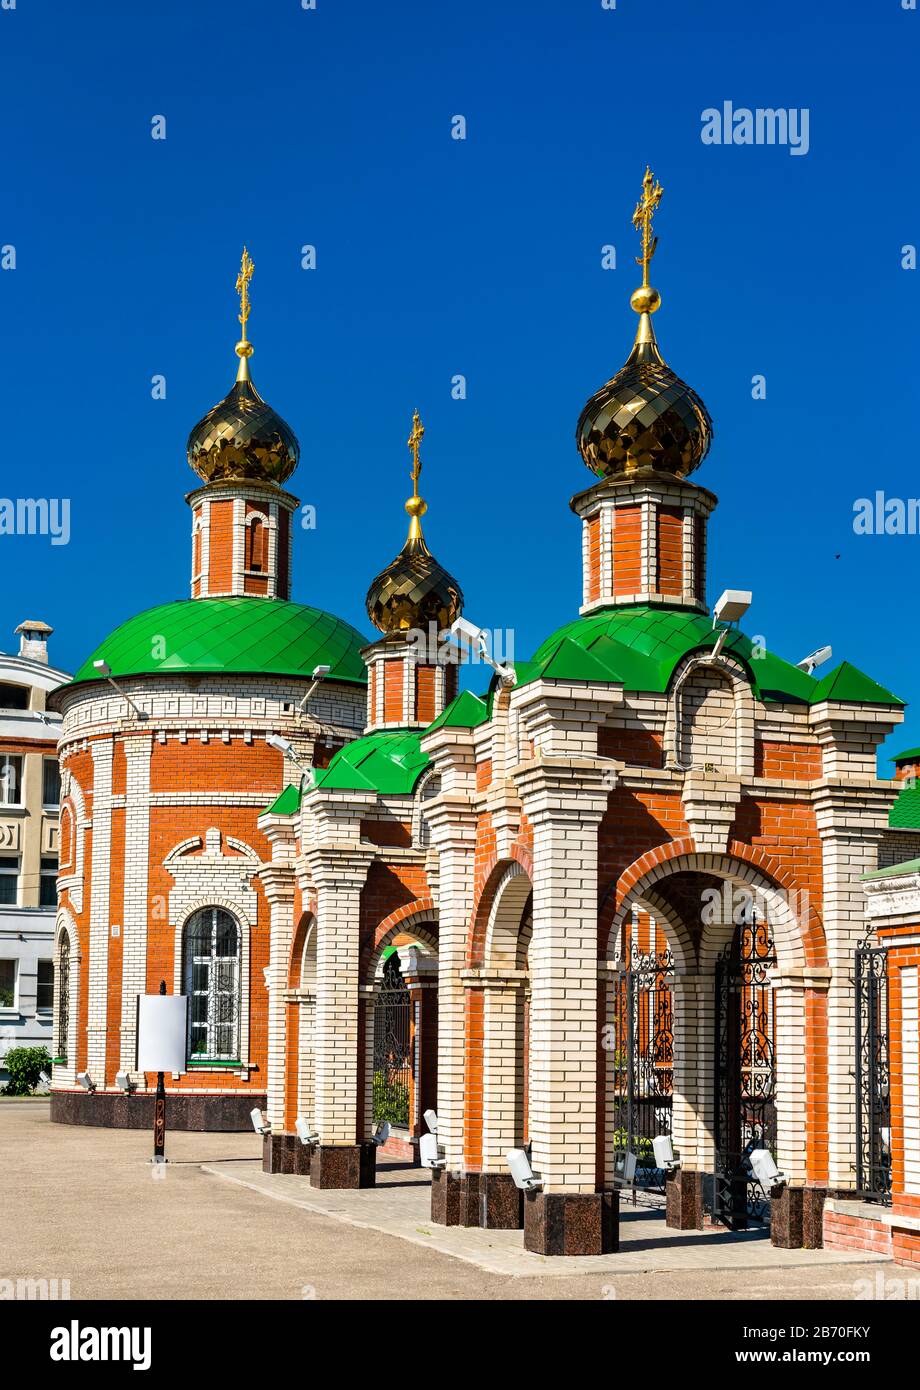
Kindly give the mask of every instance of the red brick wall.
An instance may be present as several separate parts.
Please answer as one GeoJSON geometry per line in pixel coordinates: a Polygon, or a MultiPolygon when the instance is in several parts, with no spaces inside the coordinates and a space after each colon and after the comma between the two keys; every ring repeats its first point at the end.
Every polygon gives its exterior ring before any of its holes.
{"type": "Polygon", "coordinates": [[[669,595],[680,596],[683,592],[683,513],[681,509],[663,506],[658,509],[658,563],[657,588],[660,593],[669,595]]]}
{"type": "Polygon", "coordinates": [[[641,590],[641,507],[622,507],[615,510],[614,517],[613,546],[613,591],[616,596],[631,594],[641,590]]]}
{"type": "Polygon", "coordinates": [[[601,574],[601,523],[600,514],[595,514],[585,522],[587,538],[587,602],[592,602],[600,598],[601,574]]]}
{"type": "Polygon", "coordinates": [[[598,732],[598,756],[614,758],[631,766],[658,768],[663,767],[662,735],[644,729],[601,727],[598,732]]]}
{"type": "Polygon", "coordinates": [[[233,501],[229,499],[210,502],[208,589],[210,593],[230,593],[232,586],[232,556],[233,538],[232,533],[233,501]]]}
{"type": "Polygon", "coordinates": [[[403,719],[403,662],[399,660],[388,660],[383,663],[384,679],[384,722],[391,723],[401,723],[403,719]]]}
{"type": "Polygon", "coordinates": [[[754,744],[754,772],[756,776],[796,781],[812,781],[822,776],[822,753],[819,744],[784,743],[756,740],[754,744]]]}
{"type": "Polygon", "coordinates": [[[415,699],[416,719],[427,724],[435,718],[435,686],[437,671],[437,667],[416,665],[415,670],[415,699]]]}

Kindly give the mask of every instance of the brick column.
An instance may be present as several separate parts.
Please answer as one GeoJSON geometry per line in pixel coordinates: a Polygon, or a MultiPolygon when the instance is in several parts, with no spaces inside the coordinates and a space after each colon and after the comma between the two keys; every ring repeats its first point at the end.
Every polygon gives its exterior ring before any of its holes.
{"type": "Polygon", "coordinates": [[[263,867],[259,874],[270,909],[270,951],[268,981],[269,999],[268,1013],[267,1084],[267,1116],[274,1134],[284,1130],[285,1108],[287,1039],[286,1034],[288,967],[293,936],[294,872],[292,863],[273,863],[263,867]]]}
{"type": "Polygon", "coordinates": [[[475,767],[472,735],[467,731],[442,729],[424,740],[424,749],[431,758],[435,772],[441,776],[442,792],[429,803],[426,812],[434,848],[438,856],[438,1089],[437,1093],[438,1139],[445,1152],[446,1168],[433,1171],[431,1220],[437,1224],[459,1225],[464,1163],[465,1037],[465,992],[462,975],[467,962],[468,936],[473,903],[475,872],[476,816],[472,799],[475,789],[475,767]]]}
{"type": "Polygon", "coordinates": [[[152,741],[150,735],[125,738],[126,770],[123,935],[120,1067],[140,1083],[144,1077],[136,1072],[136,1040],[137,997],[147,990],[147,922],[149,866],[150,776],[152,741]]]}
{"type": "Polygon", "coordinates": [[[540,762],[522,765],[515,774],[524,812],[533,828],[533,933],[529,951],[531,989],[529,1121],[533,1167],[544,1185],[525,1200],[525,1248],[544,1254],[601,1253],[615,1246],[615,1195],[597,1192],[597,1071],[600,1046],[597,985],[598,931],[597,919],[598,827],[608,801],[603,767],[591,758],[544,757],[540,762]]]}
{"type": "MultiPolygon", "coordinates": [[[[891,794],[880,785],[852,784],[836,781],[825,785],[814,796],[823,860],[823,919],[827,942],[827,963],[832,972],[827,993],[821,997],[821,1009],[826,1008],[827,1068],[826,1127],[815,1125],[815,1132],[809,1133],[810,1175],[837,1188],[851,1187],[854,1182],[856,1117],[852,1071],[855,1042],[854,1003],[852,981],[854,950],[866,933],[864,899],[859,877],[877,868],[878,848],[886,827],[891,794]],[[824,1171],[813,1162],[826,1147],[827,1154],[824,1171]]],[[[811,1087],[824,1086],[822,1076],[811,1087]]],[[[825,748],[825,766],[830,754],[825,748]]]]}
{"type": "Polygon", "coordinates": [[[94,767],[92,813],[91,889],[89,932],[87,1043],[87,1068],[94,1083],[101,1088],[106,1084],[105,1068],[107,1023],[107,987],[110,922],[110,863],[112,820],[112,796],[114,744],[111,738],[92,741],[91,748],[94,767]]]}
{"type": "Polygon", "coordinates": [[[319,1138],[311,1166],[311,1183],[318,1187],[354,1187],[373,1186],[375,1151],[365,1132],[370,1117],[364,1117],[359,1134],[359,1043],[360,897],[374,851],[353,846],[320,846],[308,849],[305,855],[317,893],[317,937],[315,1039],[315,1123],[319,1138]]]}

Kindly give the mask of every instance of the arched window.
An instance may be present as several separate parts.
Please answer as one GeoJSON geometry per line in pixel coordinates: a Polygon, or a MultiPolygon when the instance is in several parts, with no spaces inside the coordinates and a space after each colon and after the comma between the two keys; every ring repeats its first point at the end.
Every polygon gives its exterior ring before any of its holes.
{"type": "Polygon", "coordinates": [[[64,1064],[67,1060],[70,1007],[70,935],[64,930],[60,939],[58,973],[58,1013],[56,1038],[57,1054],[64,1064]]]}
{"type": "Polygon", "coordinates": [[[220,1061],[240,1061],[239,1021],[240,1017],[240,929],[230,912],[216,908],[206,908],[195,913],[186,924],[184,958],[184,992],[189,996],[189,1062],[220,1061]]]}
{"type": "Polygon", "coordinates": [[[250,571],[258,573],[264,573],[267,567],[266,528],[260,517],[254,517],[248,524],[246,536],[247,542],[247,550],[245,568],[250,571]]]}

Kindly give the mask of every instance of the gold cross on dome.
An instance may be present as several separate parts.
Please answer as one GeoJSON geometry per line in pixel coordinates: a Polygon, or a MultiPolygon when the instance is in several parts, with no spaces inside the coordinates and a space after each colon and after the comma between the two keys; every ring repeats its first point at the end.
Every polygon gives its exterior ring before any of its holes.
{"type": "Polygon", "coordinates": [[[247,336],[246,327],[251,310],[249,295],[249,286],[254,270],[254,264],[245,246],[244,246],[241,263],[241,268],[236,279],[235,288],[240,297],[240,308],[239,321],[242,326],[242,336],[245,341],[247,336]]]}
{"type": "Polygon", "coordinates": [[[643,181],[643,194],[635,209],[632,220],[635,227],[640,232],[642,240],[642,255],[636,258],[636,264],[643,266],[643,286],[649,286],[649,266],[657,248],[658,240],[652,230],[654,214],[660,203],[664,188],[655,179],[651,169],[647,166],[643,181]]]}
{"type": "Polygon", "coordinates": [[[420,444],[425,432],[424,426],[421,422],[419,414],[416,408],[413,415],[412,431],[408,440],[407,444],[412,453],[413,459],[413,466],[411,472],[414,488],[414,496],[418,496],[418,480],[420,475],[421,465],[419,455],[420,444]]]}

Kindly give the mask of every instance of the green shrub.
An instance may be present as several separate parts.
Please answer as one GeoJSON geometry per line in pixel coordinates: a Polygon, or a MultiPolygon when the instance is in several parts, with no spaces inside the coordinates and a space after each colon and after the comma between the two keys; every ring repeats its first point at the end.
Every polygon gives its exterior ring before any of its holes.
{"type": "Polygon", "coordinates": [[[9,1076],[9,1080],[4,1093],[9,1096],[27,1096],[33,1093],[43,1070],[51,1076],[52,1059],[46,1047],[38,1047],[18,1047],[10,1049],[6,1054],[4,1064],[9,1076]]]}
{"type": "Polygon", "coordinates": [[[409,1124],[409,1089],[402,1083],[388,1080],[384,1072],[377,1070],[373,1077],[373,1106],[375,1123],[386,1121],[403,1127],[409,1124]]]}

